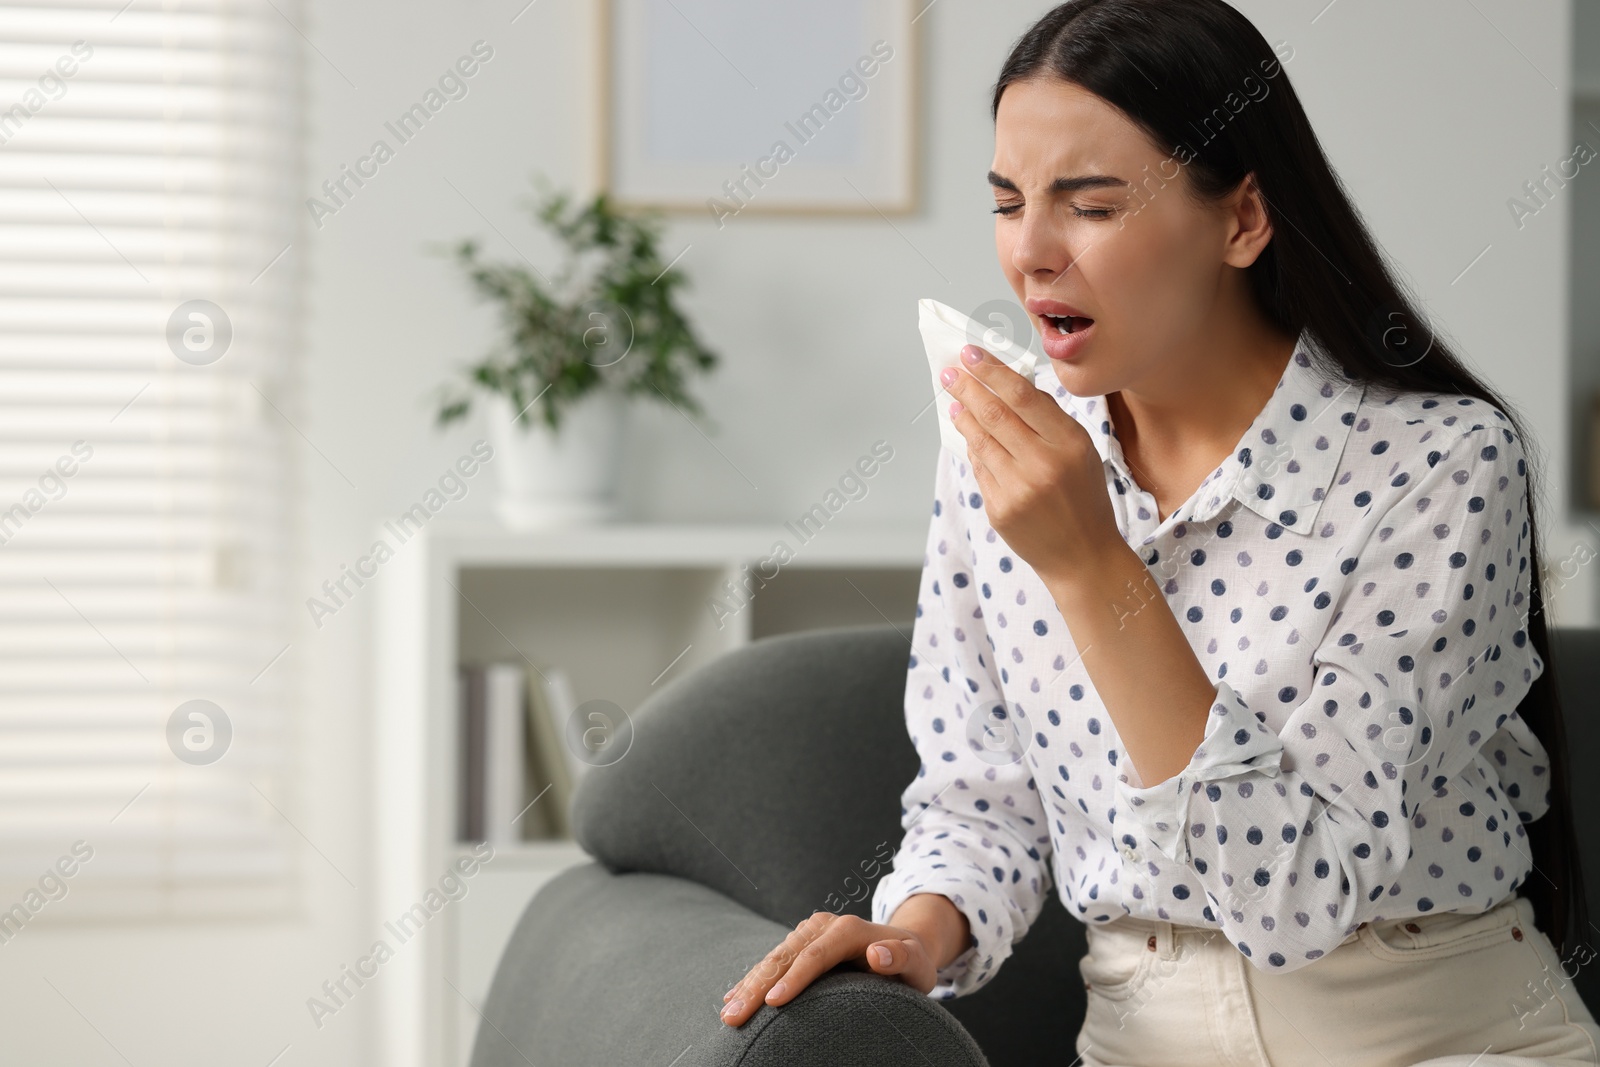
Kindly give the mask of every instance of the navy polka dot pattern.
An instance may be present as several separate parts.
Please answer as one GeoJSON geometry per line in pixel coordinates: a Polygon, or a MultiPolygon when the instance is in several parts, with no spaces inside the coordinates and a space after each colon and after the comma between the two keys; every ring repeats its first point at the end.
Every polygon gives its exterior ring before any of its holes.
{"type": "Polygon", "coordinates": [[[1039,914],[1052,885],[1071,914],[1090,924],[1130,915],[1220,929],[1254,966],[1289,972],[1332,951],[1361,923],[1448,910],[1482,913],[1515,893],[1532,869],[1525,825],[1549,810],[1547,752],[1514,709],[1545,668],[1527,636],[1529,570],[1525,451],[1503,412],[1487,402],[1454,394],[1394,393],[1321,368],[1303,335],[1272,396],[1233,452],[1166,518],[1126,465],[1104,398],[1067,395],[1047,365],[1034,377],[1095,439],[1121,534],[1146,562],[1152,580],[1113,611],[1145,610],[1159,590],[1215,686],[1203,738],[1186,767],[1163,783],[1140,781],[1044,584],[990,527],[967,460],[942,448],[908,669],[905,714],[922,766],[902,796],[903,847],[873,893],[873,919],[883,923],[913,893],[944,894],[968,917],[970,945],[937,975],[933,998],[957,998],[986,985],[1039,914]]]}

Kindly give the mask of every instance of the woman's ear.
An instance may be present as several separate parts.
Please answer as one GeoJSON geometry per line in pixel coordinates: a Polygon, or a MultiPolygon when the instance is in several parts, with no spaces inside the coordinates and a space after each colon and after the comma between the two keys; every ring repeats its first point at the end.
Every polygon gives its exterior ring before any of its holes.
{"type": "Polygon", "coordinates": [[[1228,239],[1224,260],[1229,265],[1243,269],[1252,265],[1271,240],[1273,228],[1266,197],[1253,170],[1240,183],[1238,187],[1224,204],[1232,229],[1228,239]]]}

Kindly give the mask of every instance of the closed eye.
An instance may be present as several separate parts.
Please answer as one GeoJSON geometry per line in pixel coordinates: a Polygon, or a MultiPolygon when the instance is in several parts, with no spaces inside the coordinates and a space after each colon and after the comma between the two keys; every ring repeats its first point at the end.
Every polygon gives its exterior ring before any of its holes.
{"type": "MultiPolygon", "coordinates": [[[[1082,209],[1074,205],[1072,209],[1075,215],[1082,218],[1095,219],[1104,219],[1114,214],[1116,209],[1082,209]]],[[[1010,217],[1021,210],[1022,205],[1001,205],[993,209],[993,213],[1006,217],[1010,217]]]]}

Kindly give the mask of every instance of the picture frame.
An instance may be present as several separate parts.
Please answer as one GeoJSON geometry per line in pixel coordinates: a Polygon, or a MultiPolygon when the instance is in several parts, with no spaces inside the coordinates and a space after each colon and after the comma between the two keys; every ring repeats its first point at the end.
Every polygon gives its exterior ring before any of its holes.
{"type": "Polygon", "coordinates": [[[920,198],[919,22],[928,0],[818,0],[779,9],[729,0],[600,0],[598,23],[596,172],[600,186],[618,206],[679,214],[702,214],[723,227],[736,215],[887,216],[916,213],[920,198]]]}

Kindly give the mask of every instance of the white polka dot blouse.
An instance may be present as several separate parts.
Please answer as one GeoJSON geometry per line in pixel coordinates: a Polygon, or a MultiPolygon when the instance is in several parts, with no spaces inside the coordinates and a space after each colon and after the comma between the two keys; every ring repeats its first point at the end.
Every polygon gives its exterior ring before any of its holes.
{"type": "Polygon", "coordinates": [[[1142,784],[1119,766],[1122,745],[1046,586],[991,528],[967,460],[941,447],[907,677],[905,719],[922,766],[903,794],[901,848],[872,895],[873,920],[882,923],[913,893],[944,894],[968,917],[970,946],[938,974],[932,998],[958,998],[986,985],[1034,921],[1053,886],[1069,913],[1088,924],[1128,915],[1220,930],[1256,968],[1289,972],[1331,952],[1364,922],[1450,910],[1481,913],[1513,894],[1532,868],[1525,825],[1549,810],[1547,753],[1515,709],[1545,667],[1528,639],[1529,539],[1524,448],[1502,410],[1459,394],[1391,393],[1315,363],[1304,333],[1272,396],[1231,455],[1165,521],[1126,465],[1103,398],[1068,395],[1047,362],[1033,378],[1092,434],[1122,535],[1149,566],[1149,589],[1128,591],[1129,613],[1163,595],[1216,688],[1203,739],[1185,768],[1166,782],[1142,784]]]}

